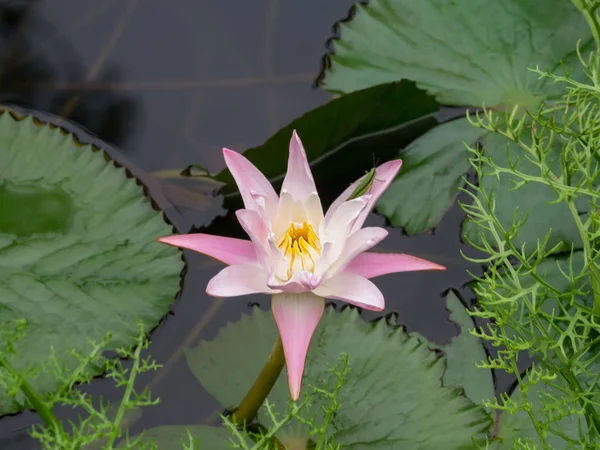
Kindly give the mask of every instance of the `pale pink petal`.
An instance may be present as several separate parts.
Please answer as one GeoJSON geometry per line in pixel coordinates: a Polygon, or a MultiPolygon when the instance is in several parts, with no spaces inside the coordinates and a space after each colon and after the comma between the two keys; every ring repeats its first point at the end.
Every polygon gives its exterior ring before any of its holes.
{"type": "Polygon", "coordinates": [[[268,237],[269,231],[268,226],[258,212],[254,210],[244,209],[240,209],[235,212],[239,222],[253,242],[264,244],[268,237]]]}
{"type": "MultiPolygon", "coordinates": [[[[357,231],[348,238],[340,255],[335,261],[332,261],[330,267],[325,270],[324,278],[329,278],[342,271],[358,255],[370,249],[387,237],[388,231],[383,228],[375,227],[367,227],[357,231]]],[[[324,269],[320,267],[321,271],[324,269]]],[[[318,276],[321,274],[317,272],[318,276]]]]}
{"type": "Polygon", "coordinates": [[[323,212],[320,198],[316,192],[312,193],[303,201],[296,200],[288,191],[281,191],[277,213],[275,219],[272,223],[272,230],[277,236],[281,236],[287,230],[291,223],[302,224],[305,220],[313,226],[314,231],[318,233],[323,219],[323,212]]]}
{"type": "Polygon", "coordinates": [[[281,290],[282,292],[289,293],[299,293],[307,291],[311,291],[319,285],[319,278],[314,274],[305,270],[299,270],[301,271],[294,272],[291,278],[287,281],[283,281],[277,278],[274,271],[271,273],[267,281],[267,285],[269,288],[281,290]]]}
{"type": "Polygon", "coordinates": [[[262,196],[268,204],[267,208],[274,210],[278,201],[278,197],[271,184],[263,174],[247,159],[242,155],[234,151],[224,148],[223,153],[226,164],[235,180],[243,200],[246,209],[256,210],[257,207],[252,196],[253,193],[262,196]]]}
{"type": "Polygon", "coordinates": [[[356,188],[360,181],[365,177],[361,177],[361,178],[353,183],[340,194],[329,207],[325,215],[325,220],[327,223],[340,206],[348,200],[348,198],[356,188]]]}
{"type": "Polygon", "coordinates": [[[376,253],[366,252],[358,255],[347,265],[345,270],[362,276],[368,278],[372,278],[391,273],[413,271],[438,270],[446,270],[446,267],[417,257],[405,254],[383,253],[376,253]]]}
{"type": "Polygon", "coordinates": [[[271,289],[267,286],[266,282],[268,274],[263,267],[253,264],[237,264],[226,267],[222,270],[209,281],[206,290],[207,294],[216,297],[230,297],[260,293],[269,294],[279,293],[280,291],[271,289]]]}
{"type": "Polygon", "coordinates": [[[246,232],[255,246],[255,250],[258,260],[267,270],[271,270],[270,253],[270,248],[268,242],[269,231],[267,226],[260,214],[256,211],[247,209],[241,209],[236,211],[236,215],[241,226],[246,232]]]}
{"type": "Polygon", "coordinates": [[[305,202],[304,205],[308,222],[312,225],[315,232],[318,231],[324,216],[321,201],[317,193],[315,192],[310,195],[305,202]]]}
{"type": "Polygon", "coordinates": [[[264,196],[252,191],[251,196],[255,203],[257,212],[265,223],[270,227],[270,225],[275,219],[277,215],[278,207],[278,203],[269,200],[264,196]]]}
{"type": "Polygon", "coordinates": [[[327,298],[341,300],[368,310],[379,311],[384,310],[385,304],[383,295],[374,283],[363,277],[347,271],[344,271],[329,279],[321,283],[312,293],[327,298]]]}
{"type": "MultiPolygon", "coordinates": [[[[395,178],[402,165],[402,160],[393,160],[385,163],[376,168],[375,178],[371,188],[368,193],[370,196],[369,203],[354,224],[351,231],[353,232],[362,227],[362,226],[371,210],[373,209],[378,199],[389,186],[395,178]]],[[[365,175],[351,185],[332,203],[325,216],[326,223],[336,211],[347,199],[359,184],[365,177],[365,175]]]]}
{"type": "Polygon", "coordinates": [[[324,299],[309,292],[297,294],[280,294],[272,296],[272,310],[282,339],[288,375],[288,383],[292,400],[296,401],[299,397],[307,352],[313,334],[323,313],[325,303],[324,299]]]}
{"type": "Polygon", "coordinates": [[[158,241],[166,244],[199,252],[216,259],[228,265],[246,263],[257,263],[257,258],[254,244],[251,241],[233,238],[198,233],[192,234],[175,235],[159,238],[158,241]]]}
{"type": "Polygon", "coordinates": [[[343,203],[319,232],[322,246],[322,250],[321,255],[315,266],[315,273],[322,274],[337,260],[343,251],[351,229],[354,222],[361,212],[366,206],[368,202],[367,195],[360,198],[343,203]]]}
{"type": "Polygon", "coordinates": [[[339,245],[334,242],[325,242],[322,246],[321,254],[318,260],[315,265],[314,272],[318,277],[323,278],[328,269],[332,266],[339,256],[343,251],[343,247],[345,242],[339,244],[339,245]]]}
{"type": "Polygon", "coordinates": [[[301,223],[307,219],[303,202],[296,200],[288,191],[282,191],[280,196],[276,218],[272,226],[272,231],[278,236],[282,235],[288,228],[292,222],[301,223]]]}
{"type": "Polygon", "coordinates": [[[369,203],[370,197],[367,195],[346,202],[345,201],[325,223],[325,240],[330,241],[334,241],[345,240],[349,235],[357,219],[363,212],[369,203]]]}
{"type": "Polygon", "coordinates": [[[271,266],[270,268],[271,274],[269,279],[272,279],[272,277],[276,276],[281,279],[287,279],[287,275],[289,267],[289,262],[278,247],[275,242],[275,237],[273,233],[270,233],[268,241],[270,250],[270,260],[271,266]]]}
{"type": "Polygon", "coordinates": [[[289,192],[294,199],[303,202],[307,199],[310,194],[317,192],[314,181],[306,155],[305,150],[295,130],[294,131],[290,142],[289,151],[289,155],[287,172],[283,182],[281,192],[289,192]]]}

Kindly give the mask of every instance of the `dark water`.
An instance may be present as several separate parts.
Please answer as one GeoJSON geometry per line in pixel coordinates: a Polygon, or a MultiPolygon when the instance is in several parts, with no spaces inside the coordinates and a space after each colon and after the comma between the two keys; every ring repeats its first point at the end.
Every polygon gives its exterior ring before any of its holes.
{"type": "MultiPolygon", "coordinates": [[[[209,194],[215,186],[208,184],[194,187],[161,183],[150,173],[198,162],[214,172],[223,167],[221,147],[241,150],[261,143],[293,118],[329,100],[328,94],[311,88],[320,68],[320,59],[333,22],[345,16],[352,0],[305,0],[301,2],[280,2],[276,0],[223,0],[216,2],[192,0],[87,0],[0,1],[0,102],[40,111],[41,115],[74,131],[84,140],[98,144],[140,177],[180,231],[185,233],[194,225],[212,233],[239,236],[243,233],[230,214],[214,220],[227,212],[209,194]]],[[[145,410],[135,429],[160,425],[214,422],[221,407],[205,392],[187,368],[181,349],[201,338],[212,338],[227,320],[235,320],[255,301],[268,308],[268,300],[264,295],[215,301],[203,292],[207,281],[221,266],[201,255],[187,254],[189,266],[183,293],[172,307],[172,313],[152,335],[151,355],[166,367],[142,379],[162,401],[160,406],[145,410]]],[[[441,273],[395,274],[376,280],[386,298],[388,310],[398,312],[401,323],[437,342],[446,342],[457,330],[449,323],[441,293],[450,288],[458,289],[467,300],[471,294],[461,286],[468,280],[467,267],[460,255],[459,226],[463,216],[455,207],[433,234],[408,238],[398,229],[390,229],[390,235],[378,249],[409,253],[447,265],[448,271],[441,273]]],[[[23,428],[37,421],[34,414],[28,413],[0,419],[0,449],[25,449],[34,447],[23,428]]],[[[348,172],[348,179],[315,180],[328,199],[352,181],[356,174],[348,172]]],[[[98,379],[86,390],[116,400],[119,396],[109,381],[98,379]]],[[[384,225],[384,218],[371,215],[368,225],[384,225]]],[[[377,144],[396,146],[392,138],[377,144]]],[[[74,417],[70,411],[61,411],[62,417],[74,417]]],[[[367,319],[377,315],[365,313],[367,319]]]]}

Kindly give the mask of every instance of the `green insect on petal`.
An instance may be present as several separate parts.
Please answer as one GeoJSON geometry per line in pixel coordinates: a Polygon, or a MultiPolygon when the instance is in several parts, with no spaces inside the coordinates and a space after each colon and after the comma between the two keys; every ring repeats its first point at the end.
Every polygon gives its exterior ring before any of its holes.
{"type": "Polygon", "coordinates": [[[347,200],[351,200],[359,197],[369,192],[375,180],[376,169],[372,168],[370,171],[366,172],[366,176],[363,179],[350,195],[347,200]]]}

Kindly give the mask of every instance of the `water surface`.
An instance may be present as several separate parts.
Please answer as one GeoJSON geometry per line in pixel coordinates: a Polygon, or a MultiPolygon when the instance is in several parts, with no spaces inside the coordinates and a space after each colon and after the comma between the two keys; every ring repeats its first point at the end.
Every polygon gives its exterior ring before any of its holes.
{"type": "MultiPolygon", "coordinates": [[[[159,183],[150,173],[198,163],[215,172],[223,167],[221,147],[241,150],[261,143],[295,117],[329,100],[329,94],[311,88],[320,68],[320,58],[334,21],[346,16],[351,0],[280,2],[273,0],[202,2],[195,0],[23,0],[0,2],[0,102],[38,111],[39,115],[76,132],[81,140],[99,145],[143,179],[181,233],[194,227],[205,232],[244,237],[233,215],[222,208],[219,200],[206,195],[215,187],[208,184],[193,187],[159,183]]],[[[189,265],[182,296],[172,305],[172,312],[152,335],[151,354],[166,367],[141,379],[139,385],[149,385],[162,404],[146,410],[132,430],[170,424],[214,423],[222,407],[202,389],[188,370],[181,349],[201,339],[211,339],[226,322],[238,319],[254,301],[268,308],[268,298],[261,296],[216,300],[204,294],[205,282],[219,270],[221,265],[201,255],[185,253],[189,265]]],[[[455,207],[434,233],[408,238],[395,228],[378,250],[410,253],[447,265],[447,272],[388,275],[377,280],[387,300],[388,312],[395,311],[410,330],[444,343],[457,331],[448,321],[441,293],[449,288],[462,289],[468,265],[459,256],[458,228],[463,216],[455,207]]],[[[35,448],[23,429],[36,421],[35,415],[27,413],[0,419],[0,448],[8,450],[35,448]]],[[[356,168],[335,180],[316,178],[325,200],[330,201],[357,176],[356,168]]],[[[85,389],[113,400],[120,398],[109,381],[99,379],[85,389]]],[[[366,225],[385,225],[385,219],[372,214],[366,225]]],[[[377,145],[398,146],[392,138],[377,141],[377,145]]],[[[74,417],[71,411],[61,411],[62,417],[74,417]]],[[[375,313],[364,313],[366,319],[377,317],[375,313]]]]}

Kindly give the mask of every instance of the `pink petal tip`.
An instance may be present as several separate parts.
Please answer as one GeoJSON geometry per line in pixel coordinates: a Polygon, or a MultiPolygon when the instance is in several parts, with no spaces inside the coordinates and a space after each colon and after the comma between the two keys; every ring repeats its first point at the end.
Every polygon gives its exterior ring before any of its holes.
{"type": "Polygon", "coordinates": [[[308,292],[297,294],[280,294],[272,296],[272,309],[279,331],[283,345],[288,375],[288,383],[291,397],[294,402],[299,398],[307,353],[311,338],[323,313],[325,303],[324,299],[308,292]]]}

